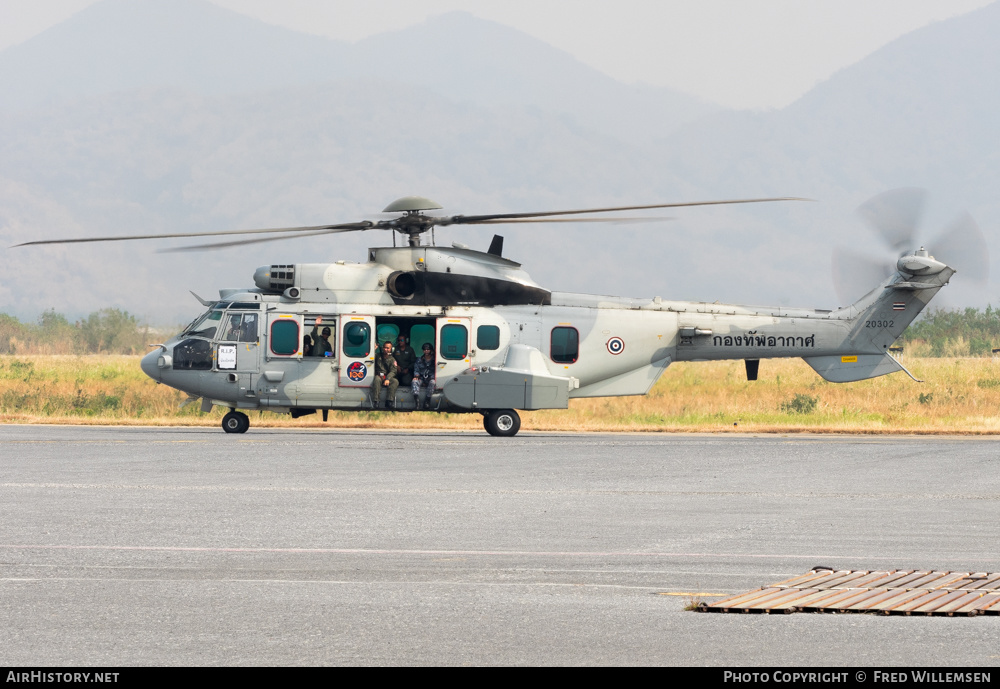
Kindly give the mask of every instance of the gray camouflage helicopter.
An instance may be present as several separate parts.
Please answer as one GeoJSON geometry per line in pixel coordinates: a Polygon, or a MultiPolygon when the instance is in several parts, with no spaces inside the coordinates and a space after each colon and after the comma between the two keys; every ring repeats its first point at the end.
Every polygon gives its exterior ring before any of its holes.
{"type": "MultiPolygon", "coordinates": [[[[425,342],[433,345],[436,384],[428,400],[431,411],[482,414],[486,431],[495,436],[514,436],[520,428],[519,410],[566,408],[572,398],[646,394],[671,362],[744,359],[748,380],[756,380],[761,359],[801,357],[826,381],[851,382],[906,370],[887,350],[956,271],[920,247],[902,246],[913,238],[903,227],[912,219],[893,216],[874,219],[876,227],[897,251],[893,269],[875,288],[849,306],[833,310],[743,306],[553,292],[541,287],[515,262],[502,256],[503,237],[495,236],[488,251],[434,246],[433,229],[440,226],[538,222],[616,221],[594,214],[691,206],[799,200],[786,198],[681,203],[552,212],[441,216],[425,214],[442,206],[423,197],[405,197],[391,203],[384,212],[400,215],[388,220],[260,230],[36,241],[18,245],[224,235],[268,235],[184,248],[219,248],[286,238],[365,230],[388,230],[407,236],[407,246],[369,249],[367,261],[262,266],[256,270],[252,288],[220,290],[219,300],[201,302],[208,309],[181,332],[142,358],[141,367],[152,379],[184,392],[206,412],[218,405],[230,408],[221,423],[227,433],[245,433],[251,424],[245,410],[266,410],[298,417],[320,411],[373,409],[374,354],[382,344],[404,336],[417,352],[425,342]],[[303,356],[303,337],[321,325],[331,329],[327,356],[303,356]],[[431,232],[431,243],[421,243],[421,235],[431,232]]],[[[393,401],[395,411],[415,411],[419,402],[408,387],[400,387],[393,401]]],[[[870,203],[872,209],[898,199],[890,196],[870,203]]]]}

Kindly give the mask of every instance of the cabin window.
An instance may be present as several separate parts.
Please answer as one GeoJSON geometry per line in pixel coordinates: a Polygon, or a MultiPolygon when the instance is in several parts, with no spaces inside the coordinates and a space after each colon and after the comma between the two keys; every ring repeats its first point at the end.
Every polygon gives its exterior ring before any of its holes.
{"type": "Polygon", "coordinates": [[[570,327],[557,327],[552,330],[551,337],[550,356],[553,361],[559,363],[573,363],[577,361],[579,352],[579,335],[577,329],[570,327]]]}
{"type": "Polygon", "coordinates": [[[292,319],[280,319],[274,321],[271,325],[270,346],[272,353],[280,355],[295,355],[299,350],[301,339],[300,339],[298,323],[292,319]]]}
{"type": "Polygon", "coordinates": [[[343,347],[343,352],[346,357],[353,358],[363,358],[368,356],[370,352],[371,334],[371,328],[368,323],[361,321],[350,321],[344,326],[343,347]]]}
{"type": "Polygon", "coordinates": [[[376,343],[380,348],[385,342],[389,342],[395,345],[400,332],[398,325],[390,323],[381,323],[376,326],[376,343]]]}
{"type": "Polygon", "coordinates": [[[447,324],[441,327],[440,336],[440,356],[447,360],[462,360],[468,355],[468,330],[464,325],[454,324],[447,324]]]}
{"type": "Polygon", "coordinates": [[[409,343],[418,357],[422,352],[422,347],[425,343],[430,344],[433,348],[435,345],[435,330],[433,325],[422,323],[411,326],[409,336],[409,343]]]}
{"type": "Polygon", "coordinates": [[[318,317],[330,319],[324,322],[316,323],[316,317],[312,316],[304,316],[303,329],[310,332],[312,328],[317,328],[316,337],[315,339],[319,339],[324,330],[329,330],[330,334],[328,340],[331,346],[331,351],[327,356],[335,356],[336,348],[336,322],[335,317],[320,315],[319,313],[318,317]]]}
{"type": "Polygon", "coordinates": [[[484,350],[495,350],[499,349],[500,343],[500,330],[498,326],[492,325],[484,325],[477,328],[477,349],[484,350]]]}

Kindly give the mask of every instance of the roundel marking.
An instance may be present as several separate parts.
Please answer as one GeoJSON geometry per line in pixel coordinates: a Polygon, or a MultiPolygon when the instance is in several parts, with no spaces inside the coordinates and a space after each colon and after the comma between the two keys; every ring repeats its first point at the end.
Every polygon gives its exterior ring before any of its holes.
{"type": "Polygon", "coordinates": [[[363,362],[352,362],[347,369],[347,375],[350,380],[358,382],[364,380],[367,374],[367,368],[363,362]]]}
{"type": "Polygon", "coordinates": [[[613,355],[621,354],[624,350],[625,346],[624,340],[620,337],[615,336],[609,339],[606,345],[609,352],[613,355]]]}

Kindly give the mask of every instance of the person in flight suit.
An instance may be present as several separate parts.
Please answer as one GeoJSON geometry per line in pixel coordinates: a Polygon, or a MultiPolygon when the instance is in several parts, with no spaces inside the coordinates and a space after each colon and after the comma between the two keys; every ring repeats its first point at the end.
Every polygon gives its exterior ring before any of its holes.
{"type": "Polygon", "coordinates": [[[387,340],[375,355],[374,364],[374,379],[372,385],[372,396],[373,408],[378,409],[380,405],[381,390],[385,389],[388,394],[386,405],[387,409],[394,409],[395,396],[399,383],[397,376],[398,365],[392,351],[392,342],[387,340]]]}
{"type": "Polygon", "coordinates": [[[434,392],[436,383],[436,370],[433,346],[428,343],[422,345],[423,355],[414,365],[414,374],[412,382],[412,389],[416,410],[430,410],[431,397],[434,392]],[[420,401],[420,391],[422,387],[425,392],[425,399],[422,405],[420,401]]]}
{"type": "Polygon", "coordinates": [[[414,371],[413,367],[417,359],[415,352],[408,344],[404,335],[400,335],[397,340],[397,345],[394,352],[394,356],[399,367],[398,374],[399,382],[403,385],[410,385],[413,378],[414,371]]]}
{"type": "Polygon", "coordinates": [[[239,314],[235,314],[231,316],[228,330],[223,340],[221,341],[232,342],[236,342],[240,341],[240,337],[242,330],[242,316],[239,314]]]}
{"type": "Polygon", "coordinates": [[[319,327],[322,322],[322,316],[317,316],[314,327],[312,330],[312,349],[309,355],[323,357],[332,356],[333,352],[333,348],[329,340],[331,333],[331,329],[325,326],[320,334],[319,327]]]}

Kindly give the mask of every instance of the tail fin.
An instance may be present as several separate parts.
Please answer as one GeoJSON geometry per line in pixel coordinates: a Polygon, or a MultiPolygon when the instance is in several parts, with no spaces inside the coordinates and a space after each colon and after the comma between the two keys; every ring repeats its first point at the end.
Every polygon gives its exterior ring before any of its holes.
{"type": "Polygon", "coordinates": [[[902,365],[888,354],[888,349],[955,273],[954,269],[928,256],[926,251],[922,249],[897,261],[897,272],[853,305],[842,310],[842,315],[850,323],[849,336],[843,347],[843,355],[808,357],[803,359],[825,379],[832,382],[846,382],[866,379],[902,370],[913,377],[902,365]]]}

